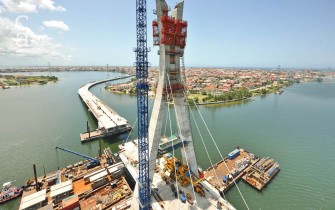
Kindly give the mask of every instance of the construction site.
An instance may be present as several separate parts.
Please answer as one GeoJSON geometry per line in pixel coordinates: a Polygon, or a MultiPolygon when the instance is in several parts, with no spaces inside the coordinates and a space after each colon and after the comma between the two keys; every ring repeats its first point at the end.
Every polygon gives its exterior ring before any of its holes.
{"type": "MultiPolygon", "coordinates": [[[[149,114],[148,92],[149,88],[148,81],[147,14],[146,0],[137,0],[136,5],[136,18],[137,46],[135,50],[136,57],[137,99],[137,112],[138,138],[134,140],[128,139],[118,146],[119,151],[114,155],[108,146],[102,153],[101,144],[99,157],[92,157],[61,147],[56,147],[56,151],[67,152],[81,157],[85,160],[37,178],[35,165],[34,170],[35,177],[27,181],[20,206],[20,210],[41,209],[132,209],[136,210],[163,209],[219,209],[234,210],[235,208],[226,200],[224,195],[229,188],[236,186],[247,209],[249,208],[236,182],[243,177],[245,181],[260,190],[264,187],[279,170],[279,164],[268,160],[260,159],[255,155],[243,149],[237,148],[225,157],[221,153],[197,106],[195,106],[211,138],[205,142],[186,98],[189,93],[186,83],[184,56],[186,45],[188,23],[183,19],[184,1],[178,2],[172,11],[164,0],[156,0],[156,8],[154,12],[158,19],[152,21],[154,46],[158,46],[159,66],[159,77],[157,78],[156,95],[153,101],[153,112],[149,114]],[[198,166],[194,146],[191,119],[193,119],[212,167],[204,171],[198,166]],[[212,141],[222,159],[217,163],[213,163],[206,146],[212,141]],[[171,138],[167,138],[161,143],[163,130],[170,134],[171,138]],[[125,176],[130,176],[134,183],[135,187],[131,188],[125,176]],[[181,159],[176,157],[176,145],[180,146],[181,159]],[[172,122],[177,126],[177,134],[173,131],[172,122]],[[175,116],[176,122],[171,121],[171,114],[175,116]],[[119,157],[120,161],[115,161],[115,157],[119,157]]],[[[127,121],[88,91],[90,86],[105,81],[96,81],[83,86],[78,92],[99,123],[99,130],[92,134],[88,126],[87,132],[81,135],[81,141],[87,141],[103,137],[98,131],[104,131],[106,135],[113,135],[128,131],[131,127],[127,121]]]]}
{"type": "Polygon", "coordinates": [[[103,209],[124,209],[130,206],[130,200],[132,197],[132,191],[125,177],[124,165],[121,163],[116,163],[109,148],[104,149],[104,153],[99,157],[94,158],[63,148],[57,147],[56,149],[71,153],[87,159],[53,172],[37,178],[35,164],[34,169],[35,177],[26,182],[19,209],[21,210],[42,209],[103,209]]]}

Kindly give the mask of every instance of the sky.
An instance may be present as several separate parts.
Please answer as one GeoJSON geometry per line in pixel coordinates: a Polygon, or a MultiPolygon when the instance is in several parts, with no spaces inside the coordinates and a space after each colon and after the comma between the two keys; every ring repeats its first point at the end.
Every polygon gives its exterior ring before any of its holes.
{"type": "MultiPolygon", "coordinates": [[[[283,68],[335,68],[335,0],[192,0],[185,0],[184,19],[188,21],[188,30],[187,45],[185,51],[185,65],[196,67],[266,67],[275,68],[279,65],[283,68]]],[[[74,1],[64,0],[0,0],[0,66],[14,67],[19,66],[47,66],[49,61],[51,65],[59,66],[64,65],[89,65],[132,66],[135,61],[135,55],[132,50],[136,45],[135,0],[101,0],[97,1],[87,0],[74,1]]],[[[156,18],[152,11],[155,7],[155,0],[149,0],[147,5],[148,11],[148,47],[152,48],[148,58],[152,66],[158,66],[157,47],[152,46],[152,30],[151,21],[156,18]]],[[[178,1],[166,0],[172,9],[178,1]]]]}

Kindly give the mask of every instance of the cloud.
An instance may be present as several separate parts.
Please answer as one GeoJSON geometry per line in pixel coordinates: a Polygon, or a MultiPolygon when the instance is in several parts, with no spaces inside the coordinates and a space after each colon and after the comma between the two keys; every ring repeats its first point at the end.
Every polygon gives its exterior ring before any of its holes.
{"type": "Polygon", "coordinates": [[[71,51],[78,51],[78,48],[73,47],[69,47],[67,48],[71,51]]]}
{"type": "Polygon", "coordinates": [[[0,25],[4,26],[6,27],[0,27],[0,57],[4,57],[8,58],[13,57],[23,57],[46,58],[55,58],[67,60],[69,58],[64,55],[59,51],[62,50],[62,45],[55,43],[52,38],[44,34],[38,34],[31,30],[30,28],[23,25],[19,22],[15,23],[16,22],[6,18],[0,17],[0,25]]]}
{"type": "Polygon", "coordinates": [[[57,6],[53,5],[55,4],[53,0],[36,0],[34,1],[39,2],[39,8],[45,9],[51,11],[58,11],[63,12],[67,10],[63,7],[61,6],[57,6]]]}
{"type": "Polygon", "coordinates": [[[0,7],[0,14],[4,13],[5,12],[5,8],[1,6],[0,7]]]}
{"type": "Polygon", "coordinates": [[[34,13],[38,11],[38,8],[51,11],[58,11],[62,12],[67,10],[64,7],[60,6],[55,6],[55,4],[53,0],[0,0],[0,3],[2,3],[2,7],[0,4],[0,14],[2,13],[1,12],[22,13],[34,13]]]}
{"type": "Polygon", "coordinates": [[[0,0],[0,1],[3,5],[4,11],[6,11],[16,13],[28,13],[37,12],[37,8],[36,4],[33,3],[28,0],[19,1],[17,0],[0,0]]]}
{"type": "Polygon", "coordinates": [[[64,31],[68,31],[70,30],[69,26],[62,21],[52,20],[48,20],[50,21],[43,21],[43,25],[48,28],[54,28],[59,29],[64,31]]]}

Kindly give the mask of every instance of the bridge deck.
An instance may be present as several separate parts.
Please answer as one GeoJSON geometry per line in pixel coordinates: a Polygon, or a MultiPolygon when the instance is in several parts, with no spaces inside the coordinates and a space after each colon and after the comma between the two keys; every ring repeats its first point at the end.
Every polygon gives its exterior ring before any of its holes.
{"type": "MultiPolygon", "coordinates": [[[[163,162],[163,158],[160,158],[157,162],[156,172],[153,177],[152,190],[153,197],[151,198],[152,204],[153,209],[201,209],[216,210],[218,201],[220,201],[222,210],[234,210],[235,208],[221,197],[218,191],[206,181],[201,182],[201,183],[205,190],[205,197],[201,197],[198,193],[195,193],[196,200],[194,198],[193,190],[190,183],[186,187],[182,187],[178,182],[178,189],[182,190],[185,193],[189,192],[191,194],[193,202],[198,204],[192,204],[187,201],[183,204],[180,199],[174,197],[174,194],[169,186],[165,182],[161,177],[163,162]]],[[[124,164],[125,164],[132,177],[136,180],[138,176],[138,151],[137,140],[133,140],[135,141],[128,142],[123,145],[119,145],[120,151],[119,156],[124,164]]]]}
{"type": "Polygon", "coordinates": [[[115,111],[88,90],[93,86],[104,82],[109,81],[127,78],[132,76],[125,76],[123,77],[118,77],[110,79],[92,82],[85,85],[81,87],[78,91],[78,93],[98,122],[98,129],[92,132],[88,133],[84,133],[80,135],[81,141],[85,141],[92,140],[98,138],[107,136],[117,134],[128,131],[132,128],[131,127],[126,119],[122,117],[115,111]]]}

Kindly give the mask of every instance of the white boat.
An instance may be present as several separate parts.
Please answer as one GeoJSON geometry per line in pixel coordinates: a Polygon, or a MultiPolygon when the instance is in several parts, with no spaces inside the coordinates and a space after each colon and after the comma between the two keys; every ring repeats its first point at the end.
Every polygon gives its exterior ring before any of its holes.
{"type": "Polygon", "coordinates": [[[17,188],[11,183],[13,182],[5,182],[2,187],[2,191],[0,193],[0,204],[4,203],[5,202],[15,198],[21,196],[23,192],[23,187],[19,188],[17,188]]]}

